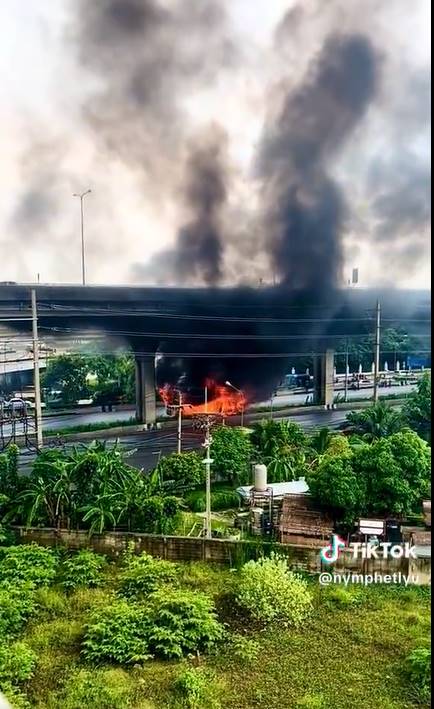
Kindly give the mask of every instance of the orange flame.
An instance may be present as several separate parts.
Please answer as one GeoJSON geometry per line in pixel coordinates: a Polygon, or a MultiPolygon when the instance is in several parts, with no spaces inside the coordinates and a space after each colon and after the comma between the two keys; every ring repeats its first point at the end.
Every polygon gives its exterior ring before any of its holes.
{"type": "MultiPolygon", "coordinates": [[[[227,386],[218,384],[212,380],[208,380],[206,384],[208,391],[208,402],[206,406],[205,403],[196,405],[183,398],[183,416],[192,416],[209,413],[225,416],[231,416],[239,414],[246,408],[247,400],[244,393],[235,390],[227,386]]],[[[177,390],[169,384],[165,384],[159,391],[160,396],[165,405],[169,408],[178,404],[179,399],[177,390]]]]}

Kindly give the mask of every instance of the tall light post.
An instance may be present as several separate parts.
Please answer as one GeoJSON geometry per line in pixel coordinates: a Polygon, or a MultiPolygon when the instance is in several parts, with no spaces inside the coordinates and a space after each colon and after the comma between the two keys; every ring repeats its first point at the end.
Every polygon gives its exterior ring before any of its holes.
{"type": "Polygon", "coordinates": [[[225,381],[225,385],[231,388],[241,394],[243,398],[242,400],[241,417],[241,427],[245,426],[244,425],[244,393],[238,388],[233,385],[230,381],[225,381]]]}
{"type": "Polygon", "coordinates": [[[81,223],[81,253],[82,275],[82,285],[86,285],[85,262],[85,253],[84,230],[84,219],[83,200],[85,196],[91,193],[91,189],[89,189],[82,193],[74,193],[73,196],[80,198],[81,223]]]}

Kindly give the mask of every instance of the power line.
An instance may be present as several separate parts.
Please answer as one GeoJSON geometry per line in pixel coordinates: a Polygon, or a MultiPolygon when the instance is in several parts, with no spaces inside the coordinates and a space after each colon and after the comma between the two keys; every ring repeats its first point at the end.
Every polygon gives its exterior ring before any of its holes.
{"type": "MultiPolygon", "coordinates": [[[[81,317],[85,314],[95,316],[103,316],[118,315],[123,317],[130,316],[139,317],[137,316],[154,317],[164,319],[181,319],[201,321],[244,322],[275,323],[302,323],[323,322],[327,321],[334,322],[364,322],[371,318],[350,317],[308,318],[278,318],[207,315],[190,314],[177,312],[171,313],[167,313],[159,311],[139,310],[131,310],[123,309],[115,310],[100,308],[90,308],[82,307],[78,310],[76,307],[56,304],[51,304],[45,308],[45,312],[49,311],[62,312],[68,313],[77,317],[81,317]]],[[[432,319],[404,318],[382,318],[386,322],[424,322],[429,323],[432,319]]],[[[304,307],[300,306],[301,310],[318,310],[317,306],[308,306],[304,307]]],[[[42,303],[40,310],[44,308],[42,303]]],[[[331,306],[329,310],[335,310],[331,306]]]]}

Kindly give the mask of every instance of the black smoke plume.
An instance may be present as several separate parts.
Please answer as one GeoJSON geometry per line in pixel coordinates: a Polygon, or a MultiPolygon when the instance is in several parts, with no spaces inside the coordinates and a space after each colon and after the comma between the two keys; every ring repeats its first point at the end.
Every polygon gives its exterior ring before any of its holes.
{"type": "Polygon", "coordinates": [[[274,268],[280,275],[282,282],[291,287],[322,290],[333,288],[340,282],[342,263],[342,230],[345,206],[343,196],[330,175],[331,162],[364,115],[374,96],[377,83],[378,60],[370,42],[365,36],[331,36],[310,68],[302,86],[284,95],[282,107],[270,124],[266,125],[259,158],[259,173],[264,183],[264,229],[271,230],[274,268]]]}
{"type": "MultiPolygon", "coordinates": [[[[378,59],[370,42],[365,37],[354,35],[346,37],[334,36],[329,39],[308,71],[304,81],[297,89],[284,93],[281,109],[265,126],[258,164],[259,175],[263,181],[263,224],[267,245],[272,254],[274,270],[280,275],[281,284],[274,297],[269,295],[267,301],[274,311],[288,287],[294,293],[296,302],[307,311],[312,300],[328,304],[332,312],[342,264],[342,236],[344,200],[337,185],[328,174],[331,161],[363,116],[374,96],[377,83],[378,59]]],[[[245,323],[236,327],[241,340],[233,339],[230,344],[236,357],[217,357],[228,349],[225,342],[183,342],[183,347],[195,354],[215,351],[216,358],[165,360],[164,356],[159,359],[158,371],[159,379],[194,390],[202,387],[206,377],[211,375],[219,381],[236,380],[248,390],[251,398],[267,398],[284,373],[288,363],[283,359],[267,360],[260,357],[242,361],[239,356],[245,353],[259,355],[264,351],[277,353],[282,350],[282,341],[263,342],[270,330],[260,324],[245,323]]],[[[327,331],[327,325],[309,325],[312,350],[324,351],[327,341],[324,337],[327,331]]],[[[295,354],[300,346],[300,333],[295,332],[291,345],[295,354]]],[[[241,292],[243,305],[248,308],[252,297],[248,290],[241,292]]],[[[285,334],[291,338],[292,325],[285,325],[285,334]]],[[[211,262],[217,264],[216,254],[208,250],[211,262]]]]}

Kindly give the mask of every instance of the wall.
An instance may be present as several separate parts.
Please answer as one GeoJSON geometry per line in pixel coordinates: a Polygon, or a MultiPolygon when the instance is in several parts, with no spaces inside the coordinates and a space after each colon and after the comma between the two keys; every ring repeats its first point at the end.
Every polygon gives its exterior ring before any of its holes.
{"type": "MultiPolygon", "coordinates": [[[[88,532],[81,530],[57,530],[49,528],[34,528],[14,527],[17,543],[27,543],[36,542],[42,545],[54,547],[59,545],[74,549],[89,547],[97,552],[116,558],[133,542],[136,553],[145,551],[153,556],[173,561],[204,561],[224,564],[237,565],[246,561],[274,551],[288,558],[291,568],[316,573],[332,570],[329,565],[323,565],[320,559],[318,550],[300,546],[288,545],[260,541],[235,541],[174,536],[163,536],[134,533],[112,532],[89,537],[88,532]]],[[[351,553],[345,550],[333,567],[335,573],[349,573],[369,575],[377,573],[386,574],[400,573],[404,575],[411,574],[419,577],[418,584],[430,584],[431,560],[425,558],[409,561],[405,559],[367,560],[353,559],[351,553]]]]}

